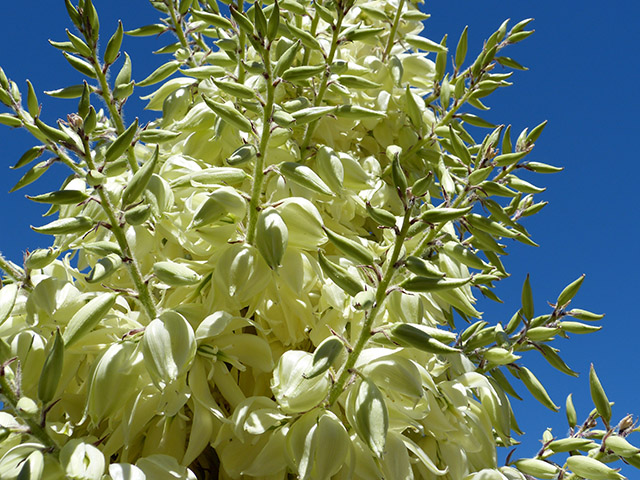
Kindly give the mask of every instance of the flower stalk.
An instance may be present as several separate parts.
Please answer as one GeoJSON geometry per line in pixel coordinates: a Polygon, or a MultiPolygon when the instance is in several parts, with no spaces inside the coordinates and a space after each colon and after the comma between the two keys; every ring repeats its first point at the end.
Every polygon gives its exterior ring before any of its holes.
{"type": "MultiPolygon", "coordinates": [[[[327,67],[323,74],[319,88],[314,101],[314,106],[320,106],[329,84],[328,82],[331,75],[331,65],[335,56],[339,40],[339,36],[342,26],[343,19],[346,14],[342,9],[338,9],[338,14],[336,24],[332,28],[332,41],[329,52],[326,58],[326,63],[327,67]]],[[[306,152],[309,147],[310,141],[319,120],[314,120],[308,124],[300,149],[301,160],[304,160],[306,152]]]]}
{"type": "Polygon", "coordinates": [[[371,337],[372,333],[371,329],[374,322],[383,305],[387,294],[387,290],[393,280],[394,274],[398,272],[397,264],[411,224],[412,205],[407,205],[401,228],[397,234],[392,252],[387,262],[386,268],[382,278],[378,284],[375,295],[375,302],[365,319],[363,326],[357,341],[353,348],[349,353],[344,365],[338,378],[332,386],[326,403],[330,406],[335,403],[342,393],[348,380],[353,374],[352,370],[356,363],[367,342],[371,337]]]}
{"type": "Polygon", "coordinates": [[[267,47],[263,53],[263,57],[265,66],[265,77],[267,88],[267,92],[266,101],[263,109],[262,128],[259,145],[254,167],[253,176],[253,183],[249,208],[249,219],[247,228],[246,239],[247,243],[254,245],[255,240],[257,221],[260,208],[263,184],[265,175],[263,171],[267,154],[268,144],[271,133],[271,120],[273,113],[275,90],[271,66],[269,59],[269,50],[267,47]]]}
{"type": "Polygon", "coordinates": [[[6,258],[0,253],[0,270],[4,271],[7,276],[16,282],[22,282],[25,280],[24,273],[21,268],[6,258]]]}
{"type": "Polygon", "coordinates": [[[30,434],[41,442],[46,448],[54,449],[57,447],[54,441],[49,436],[41,425],[31,417],[27,415],[23,415],[17,407],[19,399],[9,382],[2,367],[0,371],[0,395],[5,401],[5,406],[23,421],[26,423],[30,434]]]}
{"type": "Polygon", "coordinates": [[[402,15],[404,6],[405,0],[400,0],[395,15],[389,35],[386,47],[382,56],[383,63],[387,59],[390,54],[396,39],[396,35],[402,15]]]}
{"type": "MultiPolygon", "coordinates": [[[[113,234],[121,250],[123,258],[138,294],[138,299],[143,306],[148,317],[152,321],[157,315],[157,310],[148,285],[143,278],[137,261],[133,253],[120,222],[115,214],[116,210],[105,191],[99,186],[95,188],[100,200],[100,204],[108,219],[110,226],[110,230],[113,234]]],[[[84,159],[90,169],[95,169],[91,155],[91,151],[89,143],[86,137],[83,140],[85,150],[84,159]]]]}

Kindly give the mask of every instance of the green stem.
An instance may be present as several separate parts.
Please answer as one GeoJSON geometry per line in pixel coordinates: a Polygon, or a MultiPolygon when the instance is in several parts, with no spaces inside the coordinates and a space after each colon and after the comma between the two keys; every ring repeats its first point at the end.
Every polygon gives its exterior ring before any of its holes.
{"type": "Polygon", "coordinates": [[[201,35],[198,35],[194,37],[197,44],[201,49],[204,52],[211,52],[211,50],[207,45],[203,39],[201,35]]]}
{"type": "Polygon", "coordinates": [[[402,11],[404,6],[405,0],[400,0],[399,4],[397,8],[387,44],[384,52],[382,58],[383,63],[387,59],[393,47],[395,40],[395,38],[402,14],[402,11]]]}
{"type": "MultiPolygon", "coordinates": [[[[313,36],[315,37],[316,36],[317,28],[319,21],[319,16],[316,11],[316,13],[312,20],[309,33],[313,36]]],[[[300,65],[308,65],[310,57],[311,52],[311,48],[305,48],[305,52],[303,58],[302,64],[300,65]]]]}
{"type": "Polygon", "coordinates": [[[449,111],[441,119],[438,123],[438,126],[446,126],[457,112],[468,100],[474,91],[473,87],[472,89],[467,90],[461,99],[453,105],[449,111]]]}
{"type": "Polygon", "coordinates": [[[19,400],[17,396],[14,392],[3,371],[0,374],[0,393],[5,401],[5,408],[9,407],[15,415],[22,419],[27,425],[31,435],[38,439],[46,448],[55,448],[57,447],[55,443],[49,436],[40,424],[28,416],[23,416],[17,406],[19,400]]]}
{"type": "MultiPolygon", "coordinates": [[[[339,10],[336,24],[333,29],[332,42],[329,53],[326,59],[327,68],[324,73],[322,78],[320,87],[317,94],[314,102],[314,106],[320,106],[328,87],[328,80],[331,74],[330,67],[335,55],[338,43],[338,39],[340,32],[343,19],[345,14],[339,10]]],[[[309,146],[310,141],[319,120],[316,120],[308,124],[300,150],[301,160],[303,160],[305,153],[309,146]]]]}
{"type": "Polygon", "coordinates": [[[330,407],[341,395],[348,380],[352,374],[352,370],[359,356],[371,335],[371,328],[382,306],[387,295],[387,290],[392,280],[394,275],[398,270],[396,265],[403,247],[410,225],[412,208],[410,205],[406,210],[404,215],[402,227],[400,231],[397,235],[392,253],[388,260],[385,272],[382,279],[377,287],[375,297],[375,303],[373,307],[369,312],[366,318],[358,339],[353,349],[349,354],[340,375],[329,392],[328,403],[330,407]]]}
{"type": "Polygon", "coordinates": [[[48,144],[49,149],[55,153],[62,163],[69,167],[77,176],[84,177],[87,173],[73,161],[68,155],[64,154],[64,151],[59,148],[58,145],[50,141],[48,144]]]}
{"type": "Polygon", "coordinates": [[[157,317],[157,311],[153,299],[150,294],[148,286],[143,279],[138,263],[134,256],[126,238],[126,236],[117,219],[114,213],[114,208],[104,190],[100,188],[98,191],[103,209],[109,219],[111,229],[122,252],[124,258],[131,277],[138,292],[139,300],[143,306],[150,320],[152,320],[157,317]]]}
{"type": "MultiPolygon", "coordinates": [[[[157,315],[156,307],[147,285],[143,279],[138,263],[134,256],[125,234],[115,213],[115,208],[112,204],[108,196],[102,188],[98,187],[96,190],[99,196],[102,208],[106,214],[111,226],[111,230],[120,248],[126,264],[133,282],[137,290],[139,300],[143,306],[149,318],[153,320],[157,315]]],[[[91,149],[87,138],[85,137],[83,141],[85,152],[84,156],[88,167],[93,170],[95,166],[91,157],[91,149]]]]}
{"type": "MultiPolygon", "coordinates": [[[[97,55],[97,52],[94,48],[92,58],[91,58],[95,73],[101,89],[101,95],[107,105],[111,119],[115,127],[117,136],[121,134],[125,131],[125,129],[123,118],[116,105],[116,100],[113,96],[113,93],[109,85],[104,72],[97,55]]],[[[133,172],[136,172],[139,168],[131,145],[127,150],[127,158],[129,165],[133,172]]]]}
{"type": "Polygon", "coordinates": [[[175,2],[168,2],[171,4],[168,7],[171,18],[171,22],[174,28],[177,37],[182,47],[188,50],[189,54],[188,64],[193,67],[195,67],[196,63],[193,57],[193,53],[190,47],[186,36],[182,27],[182,23],[178,18],[175,7],[175,2]]]}
{"type": "Polygon", "coordinates": [[[178,20],[174,6],[175,5],[172,1],[169,9],[170,14],[172,23],[174,27],[176,34],[181,45],[185,48],[189,49],[188,43],[183,31],[181,23],[178,20]]]}
{"type": "Polygon", "coordinates": [[[4,271],[6,275],[15,281],[20,282],[24,281],[25,276],[23,270],[15,264],[6,258],[0,253],[0,270],[4,271]]]}
{"type": "MultiPolygon", "coordinates": [[[[411,255],[417,256],[421,254],[426,248],[430,242],[434,240],[435,238],[440,232],[448,222],[444,222],[437,224],[437,226],[431,229],[427,235],[422,239],[418,245],[413,251],[411,255]]],[[[459,195],[451,206],[453,208],[461,208],[466,206],[466,201],[470,198],[465,195],[459,195]]]]}
{"type": "MultiPolygon", "coordinates": [[[[51,150],[59,159],[75,173],[84,178],[85,173],[80,166],[77,165],[71,158],[64,154],[57,144],[49,140],[45,141],[47,149],[51,150]]],[[[27,116],[19,104],[14,104],[13,109],[18,118],[22,121],[23,125],[28,124],[32,129],[37,130],[35,123],[32,120],[31,116],[27,116]]]]}
{"type": "MultiPolygon", "coordinates": [[[[432,132],[437,128],[441,126],[446,126],[461,107],[465,104],[472,93],[472,89],[466,91],[460,100],[452,106],[452,108],[433,126],[432,132]]],[[[432,134],[424,137],[410,147],[407,151],[403,153],[402,158],[407,159],[430,141],[435,136],[432,134]]]]}
{"type": "Polygon", "coordinates": [[[498,182],[511,173],[514,169],[518,167],[520,165],[517,163],[509,166],[499,173],[496,177],[491,180],[494,182],[498,182]]]}
{"type": "MultiPolygon", "coordinates": [[[[243,84],[245,79],[245,69],[242,63],[245,57],[246,39],[245,33],[238,26],[238,36],[239,46],[238,51],[237,74],[238,83],[243,84]]],[[[244,0],[237,0],[237,10],[242,14],[244,10],[244,0]]],[[[268,56],[265,62],[265,68],[269,61],[268,56]]]]}
{"type": "Polygon", "coordinates": [[[253,183],[250,203],[249,208],[249,220],[246,240],[248,244],[253,244],[255,240],[255,234],[262,192],[263,181],[265,176],[263,172],[267,151],[267,147],[271,132],[271,119],[273,112],[275,89],[273,82],[268,49],[263,55],[266,72],[265,75],[267,86],[267,97],[263,112],[263,116],[262,129],[257,157],[255,163],[253,177],[253,183]]]}

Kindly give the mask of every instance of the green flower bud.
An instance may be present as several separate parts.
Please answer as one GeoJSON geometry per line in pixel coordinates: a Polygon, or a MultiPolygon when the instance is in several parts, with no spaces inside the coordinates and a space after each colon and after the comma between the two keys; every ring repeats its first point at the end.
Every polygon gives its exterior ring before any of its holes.
{"type": "Polygon", "coordinates": [[[323,271],[334,283],[348,294],[354,296],[359,292],[363,290],[364,286],[359,276],[351,272],[346,268],[327,259],[325,255],[320,250],[318,253],[318,261],[323,271]]]}
{"type": "Polygon", "coordinates": [[[88,333],[93,330],[107,314],[115,303],[116,299],[116,294],[112,293],[104,293],[95,297],[82,307],[74,314],[63,332],[63,336],[65,347],[70,347],[88,333]]]}
{"type": "Polygon", "coordinates": [[[433,330],[428,327],[419,324],[399,323],[392,326],[388,331],[389,338],[395,342],[402,346],[415,348],[429,353],[442,354],[459,353],[458,349],[448,346],[432,336],[433,330]]]}
{"type": "Polygon", "coordinates": [[[344,345],[340,339],[334,336],[330,336],[325,339],[314,351],[311,369],[303,375],[306,379],[311,379],[326,372],[336,361],[341,353],[344,352],[344,345]]]}
{"type": "Polygon", "coordinates": [[[626,478],[618,473],[618,469],[614,469],[593,458],[579,455],[569,456],[566,462],[567,468],[578,476],[591,480],[623,480],[626,478]]]}
{"type": "Polygon", "coordinates": [[[523,459],[517,460],[514,464],[520,472],[542,479],[556,479],[559,471],[558,467],[543,460],[536,459],[530,458],[532,459],[523,459]]]}
{"type": "Polygon", "coordinates": [[[239,195],[235,189],[228,187],[221,187],[211,193],[207,199],[200,205],[187,229],[194,229],[209,225],[220,220],[229,214],[235,221],[240,220],[245,216],[247,207],[244,198],[239,195]]]}
{"type": "Polygon", "coordinates": [[[51,346],[44,363],[38,386],[38,397],[43,404],[49,403],[53,398],[57,389],[62,372],[64,359],[64,342],[59,330],[56,330],[53,340],[49,342],[51,346]]]}
{"type": "Polygon", "coordinates": [[[555,405],[549,396],[546,390],[540,382],[528,368],[522,366],[518,371],[519,377],[533,396],[542,404],[553,411],[558,411],[559,407],[555,405]]]}
{"type": "Polygon", "coordinates": [[[608,425],[612,415],[610,403],[601,384],[593,366],[591,363],[589,378],[590,382],[590,388],[591,396],[597,411],[607,425],[608,425]]]}
{"type": "Polygon", "coordinates": [[[72,217],[62,218],[40,227],[30,227],[36,232],[45,234],[56,235],[78,233],[83,233],[89,230],[93,226],[93,222],[91,218],[84,216],[72,217]]]}
{"type": "Polygon", "coordinates": [[[157,146],[150,159],[146,161],[142,167],[135,173],[127,185],[122,195],[122,205],[127,206],[135,202],[145,190],[154,172],[158,159],[159,153],[159,149],[157,146]]]}
{"type": "Polygon", "coordinates": [[[47,249],[39,249],[35,250],[29,254],[25,260],[25,267],[29,270],[40,269],[44,268],[48,265],[55,260],[60,252],[59,248],[51,247],[47,249]]]}
{"type": "Polygon", "coordinates": [[[169,261],[162,261],[154,264],[153,269],[154,275],[162,282],[172,286],[182,286],[195,285],[201,280],[201,276],[185,265],[169,261]]]}
{"type": "Polygon", "coordinates": [[[274,208],[270,207],[261,211],[258,217],[256,235],[256,246],[271,269],[275,269],[280,265],[288,243],[288,231],[287,227],[279,213],[274,208]]]}
{"type": "Polygon", "coordinates": [[[315,172],[310,168],[297,162],[284,162],[279,167],[279,171],[287,180],[320,194],[332,196],[333,192],[315,172]]]}
{"type": "Polygon", "coordinates": [[[89,283],[98,283],[107,279],[121,267],[123,262],[119,253],[110,253],[98,261],[85,279],[89,283]]]}

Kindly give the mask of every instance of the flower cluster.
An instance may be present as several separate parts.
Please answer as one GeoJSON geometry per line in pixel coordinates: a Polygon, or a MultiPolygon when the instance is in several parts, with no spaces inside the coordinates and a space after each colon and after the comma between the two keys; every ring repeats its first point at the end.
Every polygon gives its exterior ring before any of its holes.
{"type": "Polygon", "coordinates": [[[73,172],[59,190],[28,198],[49,205],[58,218],[33,230],[55,236],[52,247],[28,253],[22,267],[0,257],[6,280],[0,292],[0,390],[8,410],[0,413],[0,478],[120,480],[180,478],[331,479],[494,479],[557,478],[624,478],[604,463],[621,458],[640,465],[639,452],[624,439],[633,427],[630,417],[612,427],[610,405],[593,370],[591,384],[596,409],[579,429],[570,415],[571,435],[565,439],[547,438],[538,456],[497,467],[496,447],[516,444],[511,432],[519,432],[508,398],[517,396],[505,373],[519,381],[546,407],[558,409],[534,374],[519,362],[521,351],[536,349],[559,370],[574,374],[548,343],[556,336],[595,331],[599,315],[567,307],[582,283],[582,276],[563,291],[549,314],[535,316],[528,278],[523,288],[522,306],[505,325],[481,321],[474,292],[498,301],[491,288],[507,274],[501,260],[505,238],[535,245],[520,220],[545,206],[533,196],[543,190],[517,176],[522,172],[552,173],[560,169],[526,159],[545,124],[522,132],[513,144],[510,127],[496,126],[466,110],[486,108],[480,100],[509,83],[510,69],[524,68],[501,51],[528,36],[527,19],[508,29],[507,21],[487,40],[477,58],[467,62],[467,31],[462,32],[449,70],[447,38],[438,43],[419,35],[428,16],[407,0],[329,1],[284,0],[220,6],[216,1],[151,1],[164,16],[162,22],[125,32],[134,36],[173,32],[177,40],[160,51],[174,56],[142,81],[132,81],[132,60],[120,51],[124,31],[121,25],[98,55],[99,21],[92,1],[67,2],[68,13],[81,37],[68,32],[68,42],[51,42],[88,81],[47,93],[55,97],[79,98],[78,112],[52,126],[42,122],[36,93],[30,83],[24,108],[20,90],[0,71],[0,99],[12,112],[0,114],[0,123],[28,129],[40,143],[25,153],[15,167],[27,166],[45,153],[51,157],[31,167],[14,189],[33,183],[54,162],[63,162],[73,172]],[[135,88],[156,85],[146,108],[162,113],[148,125],[123,122],[122,107],[135,88]],[[547,459],[549,455],[572,451],[564,466],[547,459]],[[122,65],[111,85],[106,74],[122,56],[122,65]],[[91,95],[103,97],[107,109],[94,108],[91,95]],[[603,434],[593,429],[599,417],[607,426],[603,434]]]}

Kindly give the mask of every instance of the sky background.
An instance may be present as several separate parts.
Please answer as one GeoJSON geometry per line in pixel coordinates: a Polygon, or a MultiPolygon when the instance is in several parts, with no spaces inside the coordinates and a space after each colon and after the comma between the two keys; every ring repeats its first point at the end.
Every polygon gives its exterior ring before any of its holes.
{"type": "MultiPolygon", "coordinates": [[[[636,85],[639,73],[637,25],[640,3],[632,2],[558,1],[450,0],[446,2],[428,2],[420,8],[433,16],[425,22],[424,34],[437,41],[447,32],[452,51],[465,25],[469,25],[469,59],[474,59],[485,39],[508,17],[513,23],[532,16],[535,35],[504,52],[530,69],[513,74],[513,86],[500,90],[486,99],[491,110],[482,116],[495,123],[512,124],[514,133],[548,119],[549,123],[529,159],[565,167],[559,174],[530,177],[538,185],[548,189],[536,198],[550,202],[541,213],[522,222],[540,245],[537,249],[509,241],[505,266],[513,276],[499,283],[496,293],[506,302],[502,305],[480,300],[479,308],[488,322],[506,322],[520,305],[520,290],[526,274],[530,274],[537,314],[545,314],[564,286],[585,272],[586,279],[572,306],[606,314],[601,332],[553,342],[571,368],[581,373],[579,378],[567,377],[548,366],[536,352],[526,356],[527,365],[545,383],[555,403],[564,407],[557,415],[537,403],[520,384],[515,384],[525,402],[512,401],[520,427],[527,433],[515,455],[523,457],[536,455],[542,431],[549,425],[557,435],[565,434],[564,400],[571,391],[581,420],[592,410],[588,384],[588,369],[592,361],[610,400],[615,401],[614,422],[628,413],[640,414],[639,376],[637,351],[640,328],[638,310],[640,258],[637,195],[640,167],[634,145],[638,139],[640,99],[636,85]]],[[[47,98],[42,92],[82,82],[81,75],[72,70],[60,52],[49,46],[46,39],[67,40],[63,28],[72,28],[62,1],[29,3],[28,11],[17,2],[4,2],[0,44],[0,66],[26,92],[25,78],[31,80],[43,105],[43,119],[50,124],[77,108],[77,101],[47,98]]],[[[49,245],[49,238],[30,231],[29,225],[44,225],[42,206],[26,200],[23,195],[40,193],[56,188],[67,173],[57,170],[49,177],[13,194],[7,193],[25,171],[8,170],[34,142],[28,133],[0,126],[1,165],[0,182],[0,252],[19,263],[25,250],[49,245]]],[[[126,30],[157,21],[156,11],[144,0],[93,0],[100,15],[103,47],[122,17],[126,30]]],[[[156,38],[125,38],[123,47],[133,59],[133,79],[141,80],[164,60],[147,53],[173,41],[168,36],[156,38]]],[[[154,118],[141,110],[143,103],[132,98],[125,111],[130,122],[136,115],[147,121],[154,118]]],[[[153,87],[139,90],[142,96],[153,87]]]]}

